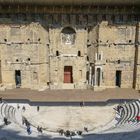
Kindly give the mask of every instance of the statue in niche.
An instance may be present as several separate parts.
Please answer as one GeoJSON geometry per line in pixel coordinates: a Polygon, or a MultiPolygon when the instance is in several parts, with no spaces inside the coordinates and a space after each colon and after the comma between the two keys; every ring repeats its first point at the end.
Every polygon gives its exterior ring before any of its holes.
{"type": "Polygon", "coordinates": [[[69,28],[71,27],[67,27],[63,29],[62,32],[62,42],[65,44],[74,44],[75,40],[75,34],[76,34],[74,30],[75,29],[69,28]]]}
{"type": "Polygon", "coordinates": [[[75,39],[75,35],[71,34],[63,34],[62,37],[62,42],[65,44],[74,44],[75,39]]]}
{"type": "Polygon", "coordinates": [[[66,41],[65,39],[65,44],[73,44],[74,42],[74,36],[71,34],[67,34],[65,35],[66,41]]]}

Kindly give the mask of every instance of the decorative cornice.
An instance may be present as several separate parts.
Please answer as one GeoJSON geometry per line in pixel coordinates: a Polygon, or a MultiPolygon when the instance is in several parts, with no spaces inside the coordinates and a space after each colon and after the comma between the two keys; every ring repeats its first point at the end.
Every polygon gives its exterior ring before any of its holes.
{"type": "Polygon", "coordinates": [[[20,5],[98,5],[96,6],[101,5],[130,5],[128,6],[132,5],[130,6],[134,5],[132,6],[140,5],[140,0],[0,0],[0,4],[13,5],[17,5],[15,4],[20,5]]]}

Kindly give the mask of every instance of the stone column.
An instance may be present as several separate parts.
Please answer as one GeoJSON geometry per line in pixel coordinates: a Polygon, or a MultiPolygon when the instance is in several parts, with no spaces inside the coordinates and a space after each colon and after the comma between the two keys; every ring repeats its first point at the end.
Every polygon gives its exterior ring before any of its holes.
{"type": "Polygon", "coordinates": [[[90,70],[92,70],[90,65],[89,72],[89,85],[91,85],[91,80],[92,78],[91,75],[92,77],[91,73],[92,71],[90,70]]]}
{"type": "Polygon", "coordinates": [[[93,74],[92,77],[91,85],[94,86],[95,84],[94,85],[95,81],[94,83],[95,79],[95,75],[94,77],[95,74],[93,74]]]}
{"type": "Polygon", "coordinates": [[[96,77],[97,72],[96,74],[97,68],[95,66],[95,70],[94,81],[94,86],[96,86],[96,79],[97,75],[96,77]]]}

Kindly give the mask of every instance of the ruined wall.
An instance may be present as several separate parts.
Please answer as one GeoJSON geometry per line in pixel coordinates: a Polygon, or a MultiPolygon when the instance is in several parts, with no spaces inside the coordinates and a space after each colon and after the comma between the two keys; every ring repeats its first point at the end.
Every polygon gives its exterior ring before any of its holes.
{"type": "MultiPolygon", "coordinates": [[[[116,70],[121,72],[121,87],[132,88],[134,84],[135,67],[137,68],[136,77],[136,89],[140,89],[140,78],[139,55],[137,63],[135,61],[136,52],[139,54],[139,47],[137,52],[136,50],[136,24],[135,19],[132,20],[129,15],[127,16],[123,15],[99,14],[100,13],[90,14],[75,13],[68,14],[64,13],[62,14],[56,13],[52,14],[47,14],[6,14],[0,15],[0,49],[1,71],[1,83],[8,88],[16,87],[15,72],[16,70],[21,72],[21,87],[24,88],[43,89],[47,88],[54,89],[72,89],[76,88],[85,89],[90,85],[90,87],[97,87],[101,89],[104,88],[116,87],[116,70]],[[72,66],[72,82],[68,83],[64,82],[65,76],[65,72],[64,70],[65,66],[72,66]],[[70,30],[65,32],[65,29],[70,30]]],[[[104,13],[104,9],[99,9],[103,11],[104,13]]]]}
{"type": "Polygon", "coordinates": [[[1,59],[2,82],[2,83],[10,87],[15,87],[15,70],[20,70],[21,72],[21,84],[23,88],[34,88],[42,85],[43,84],[47,85],[46,84],[48,80],[47,66],[48,60],[48,53],[46,45],[48,42],[48,34],[46,30],[40,24],[36,23],[32,23],[28,25],[1,25],[0,28],[0,32],[1,36],[0,39],[1,59]]]}
{"type": "Polygon", "coordinates": [[[98,44],[98,40],[99,36],[98,37],[99,31],[99,26],[97,24],[94,26],[90,27],[88,33],[88,37],[87,48],[89,61],[90,63],[94,63],[95,59],[95,55],[97,51],[98,44]]]}
{"type": "Polygon", "coordinates": [[[51,88],[59,88],[57,89],[64,88],[86,88],[86,61],[87,51],[86,47],[87,37],[87,31],[84,29],[80,29],[73,27],[72,27],[75,31],[75,40],[73,44],[65,44],[62,39],[63,34],[62,31],[65,28],[61,27],[59,28],[53,28],[49,30],[50,40],[50,76],[51,88]],[[66,66],[72,66],[73,71],[72,72],[73,82],[68,84],[64,83],[64,67],[66,66]],[[80,52],[80,54],[78,57],[78,52],[80,52]],[[58,52],[58,55],[55,54],[58,52]],[[55,35],[55,39],[54,37],[55,35]]]}
{"type": "Polygon", "coordinates": [[[116,71],[121,71],[121,87],[130,88],[132,88],[133,84],[133,72],[134,68],[135,48],[135,36],[136,26],[130,25],[116,25],[118,26],[112,25],[113,26],[107,24],[109,23],[106,22],[102,22],[102,24],[100,24],[99,31],[99,48],[98,53],[101,53],[102,55],[102,60],[99,61],[99,63],[102,67],[103,71],[102,76],[102,81],[101,85],[107,87],[115,87],[116,85],[116,71]]]}

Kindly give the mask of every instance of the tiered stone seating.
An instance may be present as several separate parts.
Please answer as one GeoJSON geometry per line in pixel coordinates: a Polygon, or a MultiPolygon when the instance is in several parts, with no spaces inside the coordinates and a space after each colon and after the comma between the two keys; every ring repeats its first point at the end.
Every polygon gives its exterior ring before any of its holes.
{"type": "MultiPolygon", "coordinates": [[[[12,106],[7,104],[6,102],[2,102],[0,105],[0,117],[2,120],[5,116],[8,120],[18,123],[19,123],[18,118],[17,120],[18,114],[18,113],[15,107],[12,106]]],[[[21,119],[21,114],[19,117],[20,121],[21,119]]]]}
{"type": "Polygon", "coordinates": [[[118,123],[118,125],[123,125],[127,124],[132,125],[138,125],[139,124],[136,120],[136,116],[139,116],[140,114],[140,100],[137,100],[129,103],[125,103],[127,104],[122,105],[122,109],[120,115],[121,115],[120,119],[118,123]]]}

